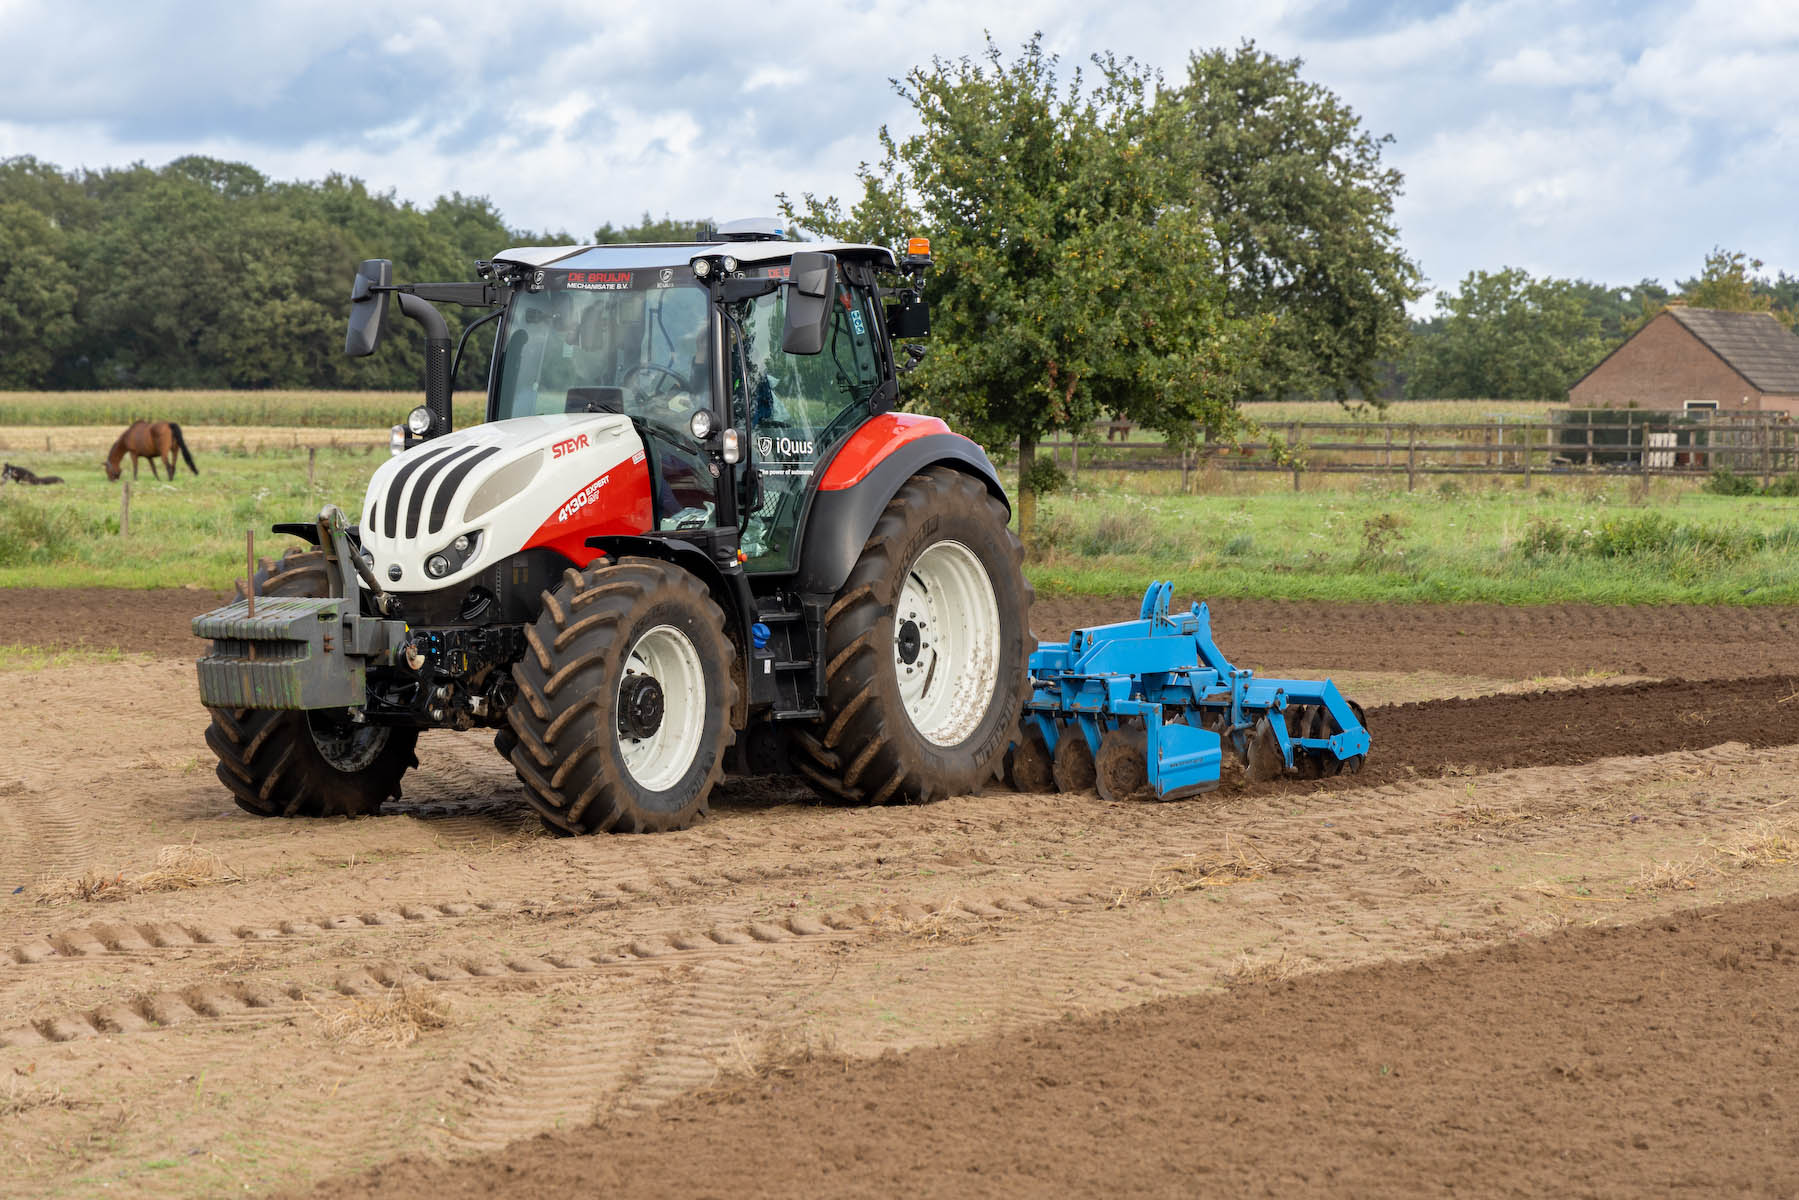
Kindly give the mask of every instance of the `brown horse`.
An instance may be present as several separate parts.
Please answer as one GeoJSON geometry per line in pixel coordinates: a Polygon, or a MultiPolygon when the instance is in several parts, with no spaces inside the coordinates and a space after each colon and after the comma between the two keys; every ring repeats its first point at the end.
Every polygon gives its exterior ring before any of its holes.
{"type": "Polygon", "coordinates": [[[157,478],[156,461],[160,457],[167,467],[169,480],[174,480],[176,450],[194,474],[199,474],[183,438],[180,426],[175,422],[137,420],[122,433],[112,446],[104,466],[108,480],[117,481],[122,473],[122,460],[127,453],[131,454],[133,463],[133,478],[137,477],[140,457],[151,460],[153,476],[157,478]]]}

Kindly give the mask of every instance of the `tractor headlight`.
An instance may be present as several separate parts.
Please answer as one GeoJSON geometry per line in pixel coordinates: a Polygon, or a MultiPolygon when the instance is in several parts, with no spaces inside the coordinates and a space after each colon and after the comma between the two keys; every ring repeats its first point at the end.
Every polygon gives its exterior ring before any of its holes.
{"type": "Polygon", "coordinates": [[[406,421],[407,427],[414,436],[423,437],[431,431],[433,423],[432,414],[428,407],[421,405],[413,409],[409,414],[406,421]]]}
{"type": "Polygon", "coordinates": [[[401,454],[407,449],[407,428],[402,425],[395,425],[391,427],[390,438],[390,454],[396,456],[401,454]]]}
{"type": "Polygon", "coordinates": [[[736,272],[739,267],[739,261],[733,256],[727,255],[722,258],[722,269],[728,274],[736,272]]]}
{"type": "Polygon", "coordinates": [[[425,562],[425,572],[431,579],[440,579],[463,569],[477,553],[481,535],[478,530],[456,536],[451,544],[428,556],[425,562]]]}
{"type": "Polygon", "coordinates": [[[695,440],[702,441],[709,437],[713,430],[713,417],[711,412],[704,409],[694,411],[690,420],[690,433],[695,440]]]}
{"type": "Polygon", "coordinates": [[[691,268],[696,278],[704,280],[711,274],[711,265],[708,259],[698,258],[691,261],[691,268]]]}

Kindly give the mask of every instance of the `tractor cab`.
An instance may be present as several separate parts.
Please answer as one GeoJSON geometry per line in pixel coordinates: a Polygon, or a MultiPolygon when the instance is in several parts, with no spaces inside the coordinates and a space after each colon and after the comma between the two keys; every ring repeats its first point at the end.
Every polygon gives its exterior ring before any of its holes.
{"type": "Polygon", "coordinates": [[[556,414],[610,413],[628,418],[647,447],[654,531],[680,533],[734,526],[751,572],[790,570],[806,495],[816,470],[864,420],[892,407],[894,370],[877,273],[897,269],[892,253],[878,247],[843,245],[805,251],[786,241],[761,239],[718,243],[509,249],[487,266],[492,278],[509,283],[489,385],[487,421],[556,414]],[[810,295],[800,295],[793,277],[796,260],[811,272],[810,295]]]}

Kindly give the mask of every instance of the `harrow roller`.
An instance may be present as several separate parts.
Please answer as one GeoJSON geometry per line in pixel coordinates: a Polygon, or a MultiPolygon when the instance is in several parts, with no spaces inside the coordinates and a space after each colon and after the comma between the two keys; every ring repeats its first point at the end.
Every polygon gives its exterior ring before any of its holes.
{"type": "Polygon", "coordinates": [[[1142,794],[1168,800],[1203,793],[1219,785],[1226,750],[1238,757],[1252,782],[1283,777],[1319,778],[1359,770],[1372,744],[1360,706],[1342,696],[1331,681],[1261,679],[1227,661],[1214,643],[1207,606],[1197,603],[1184,613],[1170,614],[1171,583],[1157,582],[1146,591],[1137,620],[1074,631],[1067,642],[1041,645],[1029,660],[1032,689],[1012,763],[1012,781],[1021,790],[1041,790],[1045,775],[1064,792],[1096,787],[1107,800],[1142,794]]]}

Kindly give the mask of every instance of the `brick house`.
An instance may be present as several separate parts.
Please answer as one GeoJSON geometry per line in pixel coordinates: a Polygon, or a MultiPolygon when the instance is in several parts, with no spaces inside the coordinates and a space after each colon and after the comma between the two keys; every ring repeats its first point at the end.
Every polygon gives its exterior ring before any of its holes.
{"type": "Polygon", "coordinates": [[[1571,408],[1703,409],[1737,413],[1782,412],[1799,418],[1799,338],[1769,314],[1677,307],[1664,310],[1573,385],[1568,395],[1571,408]]]}

